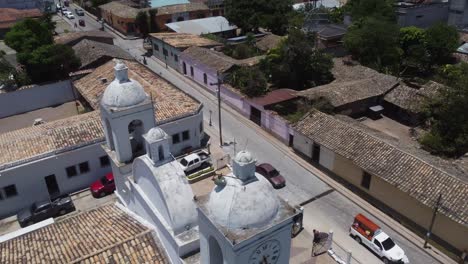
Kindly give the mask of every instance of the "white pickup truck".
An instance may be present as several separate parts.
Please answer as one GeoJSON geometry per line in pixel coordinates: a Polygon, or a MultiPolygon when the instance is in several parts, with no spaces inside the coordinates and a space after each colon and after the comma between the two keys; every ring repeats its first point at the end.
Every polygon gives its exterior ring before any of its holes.
{"type": "Polygon", "coordinates": [[[186,173],[194,170],[198,168],[207,163],[211,162],[211,158],[209,154],[204,151],[200,151],[202,152],[194,153],[190,154],[181,159],[179,163],[183,169],[186,173]]]}
{"type": "Polygon", "coordinates": [[[392,263],[398,263],[405,264],[410,263],[402,248],[395,244],[393,240],[374,223],[361,214],[358,214],[355,218],[354,222],[351,228],[349,230],[351,238],[352,237],[359,243],[363,244],[377,254],[382,260],[385,264],[392,263]]]}

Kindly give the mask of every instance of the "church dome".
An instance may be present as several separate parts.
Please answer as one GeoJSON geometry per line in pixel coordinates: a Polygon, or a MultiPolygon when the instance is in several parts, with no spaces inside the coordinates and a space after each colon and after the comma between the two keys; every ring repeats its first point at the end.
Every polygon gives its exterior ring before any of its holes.
{"type": "Polygon", "coordinates": [[[128,78],[128,69],[126,65],[118,60],[114,68],[115,72],[115,78],[108,86],[104,92],[102,99],[102,103],[107,106],[112,107],[128,107],[136,105],[144,101],[148,97],[140,83],[137,82],[128,78]]]}
{"type": "Polygon", "coordinates": [[[233,229],[254,228],[258,228],[266,225],[275,217],[279,209],[279,201],[270,184],[264,178],[259,176],[246,184],[234,176],[223,177],[227,183],[223,186],[216,186],[211,193],[209,199],[207,206],[211,216],[214,221],[224,227],[233,229]]]}
{"type": "Polygon", "coordinates": [[[251,153],[247,151],[239,151],[235,157],[235,159],[238,163],[245,164],[250,163],[255,160],[254,159],[251,153]]]}
{"type": "Polygon", "coordinates": [[[147,140],[152,142],[161,140],[165,138],[166,134],[162,129],[158,127],[154,127],[149,130],[146,136],[147,140]]]}

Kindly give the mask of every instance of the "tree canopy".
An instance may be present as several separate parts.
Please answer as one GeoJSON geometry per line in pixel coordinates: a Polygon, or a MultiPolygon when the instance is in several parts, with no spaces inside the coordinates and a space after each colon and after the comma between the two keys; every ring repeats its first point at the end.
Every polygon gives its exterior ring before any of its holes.
{"type": "Polygon", "coordinates": [[[53,33],[52,35],[53,27],[51,30],[51,25],[47,20],[43,21],[31,19],[26,19],[16,23],[11,29],[5,36],[5,43],[10,47],[14,49],[19,53],[28,52],[32,51],[38,47],[44,45],[53,44],[53,33]]]}
{"type": "Polygon", "coordinates": [[[149,27],[150,27],[149,23],[149,19],[148,15],[146,11],[139,11],[137,14],[135,21],[135,23],[143,37],[147,37],[149,32],[149,27]]]}
{"type": "Polygon", "coordinates": [[[435,154],[451,157],[458,157],[468,152],[468,63],[462,63],[457,65],[446,65],[440,70],[441,80],[449,86],[444,89],[436,96],[429,101],[426,107],[426,114],[430,124],[430,131],[419,140],[424,148],[435,154]]]}
{"type": "Polygon", "coordinates": [[[68,78],[69,73],[78,69],[81,64],[80,60],[76,57],[73,49],[69,46],[58,44],[51,45],[44,45],[36,49],[30,53],[24,53],[20,58],[20,62],[24,65],[29,76],[33,82],[37,83],[68,78]]]}
{"type": "Polygon", "coordinates": [[[261,27],[270,30],[275,34],[282,35],[286,33],[288,25],[289,14],[292,10],[292,2],[289,0],[227,0],[224,2],[225,8],[225,15],[228,20],[239,27],[245,32],[256,31],[261,27]]]}
{"type": "Polygon", "coordinates": [[[240,67],[232,72],[227,78],[227,82],[234,87],[239,89],[242,93],[249,97],[257,97],[263,95],[268,91],[267,86],[267,80],[262,72],[256,67],[246,68],[248,67],[240,67]]]}
{"type": "Polygon", "coordinates": [[[349,0],[345,6],[345,10],[349,12],[353,21],[357,21],[364,18],[371,17],[369,16],[379,17],[385,20],[395,20],[395,10],[393,6],[395,0],[349,0]]]}
{"type": "Polygon", "coordinates": [[[455,27],[447,25],[443,23],[437,23],[426,30],[426,46],[430,59],[430,63],[439,65],[447,63],[451,59],[451,54],[455,51],[459,44],[459,38],[458,33],[455,27]]]}
{"type": "Polygon", "coordinates": [[[289,87],[293,89],[300,90],[312,87],[330,82],[333,78],[331,71],[333,64],[331,57],[314,48],[315,36],[306,34],[297,29],[291,29],[287,38],[282,41],[277,47],[269,51],[266,57],[260,63],[262,69],[265,74],[270,77],[271,82],[277,87],[289,87]]]}
{"type": "Polygon", "coordinates": [[[399,30],[397,25],[384,19],[375,17],[366,17],[361,21],[352,24],[344,38],[344,46],[350,53],[364,65],[374,68],[380,71],[384,71],[388,70],[396,72],[400,57],[399,38],[399,30]]]}

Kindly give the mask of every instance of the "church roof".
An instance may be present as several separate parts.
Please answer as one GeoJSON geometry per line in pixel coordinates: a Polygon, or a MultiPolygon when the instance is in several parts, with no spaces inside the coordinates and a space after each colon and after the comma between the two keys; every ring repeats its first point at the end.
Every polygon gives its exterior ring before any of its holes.
{"type": "Polygon", "coordinates": [[[4,242],[0,244],[0,263],[106,263],[169,263],[166,253],[150,229],[144,226],[113,204],[109,204],[74,216],[4,242]]]}
{"type": "MultiPolygon", "coordinates": [[[[134,80],[141,84],[146,93],[151,96],[155,106],[155,111],[157,123],[160,123],[164,121],[177,119],[197,112],[201,105],[197,100],[180,90],[165,80],[158,76],[142,65],[133,61],[122,60],[128,68],[128,74],[129,78],[134,80]]],[[[114,78],[114,67],[115,63],[110,61],[105,64],[97,68],[90,74],[74,82],[74,86],[91,106],[95,109],[99,108],[100,99],[105,89],[114,78]]]]}

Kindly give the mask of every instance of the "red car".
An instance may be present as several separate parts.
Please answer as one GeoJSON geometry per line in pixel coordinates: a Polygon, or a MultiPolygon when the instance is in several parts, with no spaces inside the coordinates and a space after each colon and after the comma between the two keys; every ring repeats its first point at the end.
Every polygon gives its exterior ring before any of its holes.
{"type": "Polygon", "coordinates": [[[284,178],[271,164],[267,163],[263,163],[256,166],[256,172],[260,174],[266,178],[272,185],[274,188],[278,189],[283,187],[287,184],[284,178]]]}
{"type": "Polygon", "coordinates": [[[92,183],[90,187],[91,192],[94,198],[95,197],[96,198],[103,197],[114,192],[115,190],[115,186],[113,174],[114,173],[110,172],[98,180],[92,183]]]}

